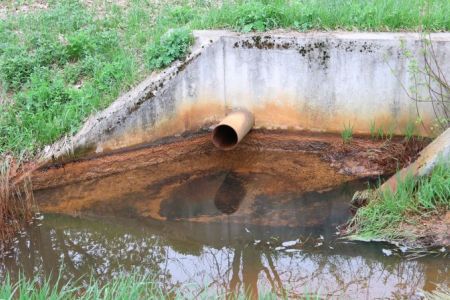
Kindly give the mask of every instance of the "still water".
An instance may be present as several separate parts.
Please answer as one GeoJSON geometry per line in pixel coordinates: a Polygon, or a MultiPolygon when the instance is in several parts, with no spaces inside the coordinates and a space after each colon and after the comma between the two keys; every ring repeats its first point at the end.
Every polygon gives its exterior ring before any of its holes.
{"type": "Polygon", "coordinates": [[[136,271],[156,275],[163,289],[176,288],[189,297],[202,293],[222,295],[239,291],[251,291],[253,295],[271,290],[294,298],[309,293],[317,293],[326,298],[333,297],[350,299],[399,298],[419,298],[421,290],[432,290],[438,285],[450,285],[450,259],[444,255],[412,258],[385,244],[349,242],[339,238],[336,227],[350,218],[349,202],[355,190],[367,188],[367,180],[357,180],[337,174],[312,156],[302,154],[286,156],[282,153],[269,153],[259,158],[257,153],[247,153],[250,163],[216,165],[218,158],[211,155],[209,164],[204,161],[197,162],[189,158],[157,166],[139,169],[94,180],[36,192],[36,197],[44,212],[18,236],[11,253],[2,259],[0,266],[2,275],[8,272],[14,276],[21,272],[30,277],[56,275],[61,268],[63,278],[87,281],[90,274],[104,281],[122,272],[136,271]],[[321,173],[321,178],[314,177],[304,171],[321,173]],[[386,256],[382,249],[393,249],[392,255],[386,256]],[[283,168],[273,168],[275,161],[283,168]]]}

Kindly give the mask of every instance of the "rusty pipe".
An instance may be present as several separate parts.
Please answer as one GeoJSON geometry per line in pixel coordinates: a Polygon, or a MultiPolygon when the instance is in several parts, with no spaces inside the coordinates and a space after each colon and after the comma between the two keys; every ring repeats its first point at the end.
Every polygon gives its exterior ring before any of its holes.
{"type": "Polygon", "coordinates": [[[234,148],[254,126],[254,117],[252,113],[243,109],[239,109],[241,110],[236,110],[227,115],[214,129],[212,133],[212,140],[214,145],[218,148],[224,150],[230,150],[234,148]]]}

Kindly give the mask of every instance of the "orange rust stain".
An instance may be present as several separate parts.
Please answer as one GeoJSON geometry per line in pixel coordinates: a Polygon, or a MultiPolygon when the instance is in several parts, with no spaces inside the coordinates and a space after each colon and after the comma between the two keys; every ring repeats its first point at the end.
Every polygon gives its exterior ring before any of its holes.
{"type": "Polygon", "coordinates": [[[394,119],[390,112],[380,113],[375,110],[369,119],[365,116],[361,116],[354,112],[344,111],[337,109],[332,111],[318,108],[311,105],[305,102],[296,104],[288,101],[262,101],[265,105],[257,105],[250,108],[255,116],[255,125],[257,128],[280,129],[303,129],[326,132],[341,132],[349,123],[353,128],[354,133],[365,134],[370,134],[371,122],[375,123],[376,129],[381,128],[385,134],[390,133],[400,135],[405,134],[407,125],[412,122],[416,124],[416,129],[415,134],[429,136],[433,134],[431,128],[433,124],[431,118],[424,118],[419,124],[415,113],[405,112],[394,119]]]}
{"type": "MultiPolygon", "coordinates": [[[[358,176],[380,175],[393,172],[413,159],[415,154],[426,145],[426,140],[414,147],[410,147],[401,139],[394,139],[390,141],[382,140],[373,141],[355,136],[350,144],[343,144],[339,135],[298,131],[252,130],[232,152],[222,152],[216,149],[211,142],[209,134],[200,134],[178,139],[169,143],[155,145],[99,156],[87,157],[79,161],[45,166],[34,172],[32,177],[34,189],[39,189],[88,180],[113,174],[181,159],[187,155],[195,155],[199,160],[212,155],[217,155],[223,160],[233,154],[235,158],[226,160],[228,167],[237,169],[243,172],[250,172],[236,155],[243,151],[252,151],[259,153],[258,157],[264,156],[267,151],[284,152],[289,157],[298,153],[311,153],[318,154],[322,160],[335,169],[342,173],[358,176]]],[[[290,164],[283,166],[275,160],[272,165],[265,168],[283,169],[289,170],[290,164]]],[[[260,161],[255,161],[251,168],[257,167],[260,161]]]]}
{"type": "Polygon", "coordinates": [[[205,126],[205,125],[217,123],[225,114],[225,108],[216,102],[212,101],[200,101],[192,105],[181,106],[176,113],[168,118],[161,119],[154,127],[145,127],[134,128],[118,136],[115,136],[104,142],[99,145],[105,152],[140,144],[143,143],[148,143],[163,137],[173,136],[188,131],[195,131],[205,126]]]}
{"type": "MultiPolygon", "coordinates": [[[[179,192],[179,188],[197,178],[220,171],[227,172],[231,170],[242,178],[244,186],[247,192],[245,196],[245,205],[239,208],[239,213],[246,215],[251,213],[253,200],[259,195],[273,196],[281,194],[303,192],[325,189],[355,178],[354,176],[339,174],[316,154],[300,153],[292,153],[288,156],[281,152],[270,151],[264,152],[242,150],[238,152],[229,152],[223,153],[216,151],[200,156],[191,154],[180,159],[144,168],[132,170],[118,174],[67,185],[54,189],[46,189],[36,193],[36,200],[43,212],[60,212],[74,214],[84,211],[104,210],[113,207],[120,210],[126,201],[127,208],[132,207],[135,212],[141,216],[161,220],[167,219],[160,214],[161,204],[164,200],[179,192]],[[279,180],[274,184],[274,177],[279,180]]],[[[215,217],[199,216],[189,220],[196,222],[202,222],[222,219],[222,215],[215,217]]],[[[204,187],[196,185],[194,190],[210,190],[209,194],[214,195],[219,186],[209,186],[204,187]]],[[[259,220],[258,222],[267,224],[267,220],[259,220]]],[[[285,225],[289,225],[287,220],[285,225]]]]}
{"type": "MultiPolygon", "coordinates": [[[[391,172],[404,158],[406,151],[402,140],[376,141],[355,137],[350,145],[343,144],[339,135],[314,133],[310,132],[254,130],[234,150],[225,152],[217,150],[211,143],[209,135],[196,135],[163,145],[155,145],[150,147],[72,162],[54,166],[50,165],[40,169],[34,173],[32,178],[34,187],[40,190],[34,195],[42,211],[76,214],[88,211],[103,214],[113,210],[132,211],[139,216],[162,220],[167,218],[160,212],[166,200],[183,192],[207,199],[219,189],[220,181],[207,181],[211,186],[194,185],[189,188],[182,188],[198,179],[219,172],[227,174],[231,171],[241,179],[242,185],[246,191],[245,200],[233,218],[233,222],[244,222],[250,220],[255,224],[266,225],[291,226],[288,209],[275,211],[273,216],[259,219],[252,214],[256,199],[262,195],[279,199],[277,203],[283,203],[283,195],[311,191],[326,190],[358,177],[391,172]]],[[[218,216],[200,215],[188,219],[194,222],[219,221],[228,217],[223,215],[218,216]]],[[[304,208],[303,213],[316,209],[313,205],[304,208]]]]}
{"type": "MultiPolygon", "coordinates": [[[[377,131],[380,127],[384,134],[390,133],[400,135],[405,134],[407,124],[417,121],[413,114],[404,112],[394,120],[389,112],[381,113],[374,112],[370,117],[338,109],[327,109],[315,106],[305,101],[293,104],[291,96],[287,95],[272,101],[262,100],[260,105],[252,105],[244,101],[243,105],[255,114],[255,128],[310,130],[320,132],[330,132],[339,133],[348,125],[353,126],[353,132],[359,134],[369,134],[372,121],[377,131]]],[[[173,136],[189,131],[193,131],[216,124],[224,117],[229,110],[219,99],[211,98],[209,99],[200,99],[195,104],[188,103],[182,104],[173,115],[160,119],[157,124],[151,127],[143,125],[132,128],[125,132],[108,137],[105,141],[100,141],[96,148],[106,152],[144,143],[149,143],[164,137],[173,136]]],[[[416,124],[416,134],[427,136],[432,135],[432,120],[424,119],[422,124],[416,124]]]]}

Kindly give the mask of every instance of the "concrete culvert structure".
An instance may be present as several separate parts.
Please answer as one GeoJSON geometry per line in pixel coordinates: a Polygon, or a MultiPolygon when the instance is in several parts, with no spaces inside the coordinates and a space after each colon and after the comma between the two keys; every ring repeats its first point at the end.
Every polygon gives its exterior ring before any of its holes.
{"type": "Polygon", "coordinates": [[[241,109],[232,112],[225,117],[214,129],[212,135],[212,140],[215,146],[220,149],[225,150],[230,150],[234,148],[252,128],[255,122],[254,117],[252,113],[246,110],[241,109]]]}

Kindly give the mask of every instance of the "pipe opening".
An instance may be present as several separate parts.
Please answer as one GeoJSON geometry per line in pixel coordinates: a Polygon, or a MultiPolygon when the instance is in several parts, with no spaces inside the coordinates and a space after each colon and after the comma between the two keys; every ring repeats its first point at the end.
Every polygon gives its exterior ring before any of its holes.
{"type": "Polygon", "coordinates": [[[213,134],[213,142],[216,146],[217,147],[221,149],[230,149],[234,147],[238,142],[238,136],[236,131],[230,126],[222,124],[223,125],[219,125],[214,129],[213,134]]]}

